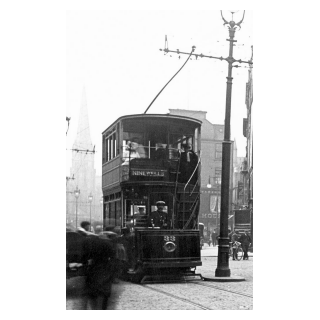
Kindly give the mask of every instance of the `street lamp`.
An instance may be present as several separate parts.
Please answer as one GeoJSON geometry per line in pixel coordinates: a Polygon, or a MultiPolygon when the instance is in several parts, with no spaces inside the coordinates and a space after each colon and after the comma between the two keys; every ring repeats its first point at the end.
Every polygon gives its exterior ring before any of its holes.
{"type": "Polygon", "coordinates": [[[78,188],[78,186],[77,186],[75,191],[74,192],[76,199],[76,230],[77,228],[77,223],[78,211],[77,213],[78,209],[78,198],[80,194],[80,190],[78,188]]]}
{"type": "Polygon", "coordinates": [[[230,277],[229,258],[228,254],[229,250],[228,224],[229,204],[230,173],[231,161],[231,150],[230,129],[231,107],[232,81],[232,64],[236,61],[233,57],[233,48],[235,40],[234,39],[235,32],[240,26],[244,19],[245,11],[243,12],[243,16],[241,21],[237,23],[233,21],[233,15],[236,11],[231,11],[232,19],[229,23],[224,17],[221,10],[221,16],[224,22],[227,26],[229,30],[229,48],[229,55],[226,60],[228,63],[228,73],[227,80],[226,101],[225,118],[224,133],[224,140],[222,143],[222,170],[221,193],[220,231],[218,250],[218,258],[217,267],[215,273],[215,277],[230,277]]]}
{"type": "Polygon", "coordinates": [[[212,187],[211,182],[210,180],[211,176],[209,176],[208,181],[207,188],[211,188],[212,187]]]}
{"type": "Polygon", "coordinates": [[[91,227],[91,205],[93,198],[92,194],[90,193],[88,197],[88,200],[90,204],[90,229],[91,227]]]}

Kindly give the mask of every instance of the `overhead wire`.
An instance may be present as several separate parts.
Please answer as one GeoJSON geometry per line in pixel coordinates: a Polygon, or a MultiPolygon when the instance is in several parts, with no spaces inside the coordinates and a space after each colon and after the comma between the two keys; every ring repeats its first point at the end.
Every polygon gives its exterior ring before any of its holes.
{"type": "Polygon", "coordinates": [[[194,46],[192,46],[192,50],[189,55],[189,56],[185,62],[182,66],[176,73],[167,83],[156,96],[152,101],[148,107],[145,111],[144,114],[146,114],[149,109],[154,102],[161,93],[165,88],[173,79],[182,69],[186,64],[189,60],[196,47],[194,46]]]}

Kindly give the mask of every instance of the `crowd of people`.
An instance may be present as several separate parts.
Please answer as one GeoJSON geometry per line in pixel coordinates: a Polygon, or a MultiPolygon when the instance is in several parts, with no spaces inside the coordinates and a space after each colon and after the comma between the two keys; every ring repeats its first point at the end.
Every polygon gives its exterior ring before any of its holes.
{"type": "Polygon", "coordinates": [[[102,239],[90,231],[91,224],[87,221],[82,221],[79,228],[74,232],[67,232],[66,244],[67,246],[67,277],[69,272],[69,277],[72,272],[70,265],[74,265],[85,270],[80,274],[85,276],[85,287],[81,293],[82,298],[85,300],[86,308],[93,310],[104,310],[107,308],[108,300],[111,294],[112,283],[113,283],[117,270],[116,251],[112,242],[102,239]]]}

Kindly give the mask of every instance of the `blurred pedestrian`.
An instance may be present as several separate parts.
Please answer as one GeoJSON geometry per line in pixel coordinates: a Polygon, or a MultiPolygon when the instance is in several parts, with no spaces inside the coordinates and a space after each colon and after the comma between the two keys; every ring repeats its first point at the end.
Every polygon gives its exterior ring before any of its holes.
{"type": "Polygon", "coordinates": [[[251,243],[251,238],[247,231],[245,231],[244,234],[242,234],[239,240],[241,243],[241,244],[244,254],[243,260],[248,260],[248,250],[251,243]]]}
{"type": "Polygon", "coordinates": [[[86,285],[87,309],[98,310],[106,310],[108,301],[111,294],[112,284],[117,270],[116,255],[115,249],[113,243],[109,240],[96,237],[86,237],[84,244],[85,260],[90,262],[87,270],[86,285]]]}
{"type": "Polygon", "coordinates": [[[211,235],[212,241],[213,246],[216,246],[217,241],[216,237],[217,239],[217,234],[215,229],[214,229],[211,235]]]}
{"type": "Polygon", "coordinates": [[[85,236],[97,236],[94,233],[90,232],[91,226],[90,222],[88,221],[82,221],[80,225],[80,227],[78,227],[77,232],[82,235],[85,236]]]}
{"type": "Polygon", "coordinates": [[[207,234],[208,243],[209,247],[211,244],[211,234],[209,230],[207,234]]]}

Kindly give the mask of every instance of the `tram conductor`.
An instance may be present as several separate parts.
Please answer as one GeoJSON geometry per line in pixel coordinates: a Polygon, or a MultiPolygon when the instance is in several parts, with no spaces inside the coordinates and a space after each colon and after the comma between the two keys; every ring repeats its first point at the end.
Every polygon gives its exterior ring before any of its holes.
{"type": "Polygon", "coordinates": [[[181,153],[180,173],[181,173],[179,180],[179,181],[186,184],[191,177],[190,183],[192,184],[196,184],[198,178],[197,174],[193,174],[198,162],[198,157],[194,151],[192,150],[192,146],[191,142],[189,142],[182,145],[184,152],[181,153]]]}
{"type": "Polygon", "coordinates": [[[167,214],[164,210],[165,202],[163,201],[158,201],[157,203],[156,201],[157,211],[152,211],[149,216],[148,219],[148,226],[151,227],[158,227],[166,229],[168,227],[167,214]]]}

